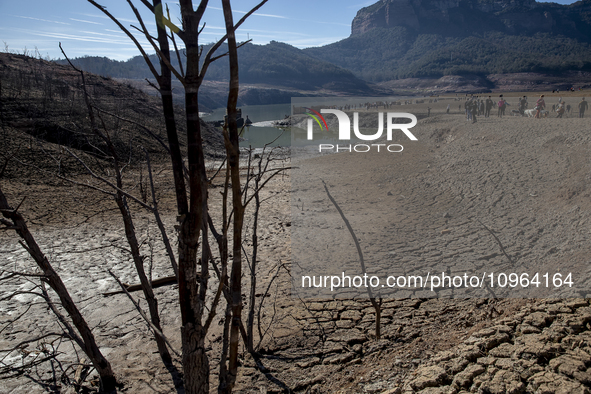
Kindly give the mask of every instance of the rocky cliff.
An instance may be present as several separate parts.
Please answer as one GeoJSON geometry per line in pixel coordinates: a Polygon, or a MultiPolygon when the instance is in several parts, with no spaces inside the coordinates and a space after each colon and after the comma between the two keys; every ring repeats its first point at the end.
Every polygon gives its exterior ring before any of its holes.
{"type": "Polygon", "coordinates": [[[439,34],[457,36],[463,36],[491,31],[513,34],[531,34],[540,32],[555,33],[589,39],[591,30],[589,20],[591,13],[591,0],[580,1],[571,5],[561,5],[554,3],[538,3],[534,0],[381,0],[376,3],[359,11],[352,23],[352,36],[359,35],[377,28],[407,27],[418,33],[439,34]]]}

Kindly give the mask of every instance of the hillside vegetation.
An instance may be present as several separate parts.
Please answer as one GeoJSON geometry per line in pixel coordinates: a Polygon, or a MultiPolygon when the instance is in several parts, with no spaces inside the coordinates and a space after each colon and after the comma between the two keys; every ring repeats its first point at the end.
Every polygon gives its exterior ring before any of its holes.
{"type": "Polygon", "coordinates": [[[320,48],[310,48],[303,50],[312,56],[320,57],[340,66],[351,70],[362,79],[375,82],[406,78],[429,77],[440,77],[446,75],[478,74],[482,75],[525,72],[537,72],[557,74],[568,70],[591,71],[591,45],[565,36],[555,36],[549,33],[537,33],[531,36],[518,36],[497,32],[487,32],[479,36],[461,37],[446,37],[440,34],[415,34],[405,27],[389,28],[378,28],[320,48]],[[367,42],[374,43],[368,47],[367,42]]]}
{"type": "Polygon", "coordinates": [[[382,0],[359,10],[352,23],[352,35],[348,38],[320,48],[308,48],[303,51],[310,55],[350,70],[364,80],[376,82],[408,78],[436,78],[448,75],[480,75],[535,72],[557,75],[566,71],[591,71],[591,1],[581,1],[568,6],[551,3],[539,3],[533,0],[468,0],[443,2],[432,0],[382,0]]]}
{"type": "MultiPolygon", "coordinates": [[[[92,132],[88,118],[88,110],[85,103],[80,74],[71,68],[43,60],[19,55],[0,53],[0,122],[1,126],[0,141],[0,177],[16,178],[21,177],[29,179],[43,174],[34,168],[52,167],[57,163],[60,172],[76,167],[74,158],[61,148],[57,157],[44,151],[43,143],[50,142],[49,146],[62,146],[80,154],[87,154],[102,163],[106,156],[106,144],[92,132]],[[10,159],[18,153],[23,162],[35,163],[27,166],[10,159]]],[[[110,134],[110,139],[119,154],[132,162],[145,158],[144,149],[157,159],[167,158],[159,140],[166,144],[166,134],[160,100],[128,85],[119,83],[111,79],[86,73],[86,84],[91,104],[97,112],[98,121],[110,134]]],[[[202,122],[203,132],[209,155],[214,157],[219,149],[223,149],[222,137],[220,132],[202,122]]],[[[177,106],[176,110],[180,115],[184,109],[177,106]]],[[[180,131],[184,129],[184,124],[179,122],[180,131]]],[[[181,139],[181,145],[186,146],[186,142],[181,139]]]]}
{"type": "MultiPolygon", "coordinates": [[[[239,49],[239,64],[240,80],[242,84],[266,84],[298,89],[318,89],[322,88],[337,89],[342,91],[361,92],[369,90],[367,84],[354,76],[352,72],[318,58],[313,57],[290,45],[273,41],[266,45],[247,44],[239,49]]],[[[116,61],[103,57],[89,57],[74,58],[73,63],[86,71],[105,76],[117,78],[138,79],[151,78],[152,76],[142,57],[137,56],[125,61],[116,61]]],[[[206,76],[206,81],[228,81],[229,69],[227,58],[224,57],[214,62],[209,66],[206,76]]],[[[178,59],[174,52],[171,56],[173,65],[178,68],[178,59]]],[[[220,55],[227,52],[227,48],[224,44],[215,54],[220,55]]],[[[158,63],[156,55],[151,55],[151,62],[158,63]]],[[[211,45],[205,45],[202,53],[207,53],[211,45]]],[[[180,54],[183,62],[184,54],[180,54]]]]}

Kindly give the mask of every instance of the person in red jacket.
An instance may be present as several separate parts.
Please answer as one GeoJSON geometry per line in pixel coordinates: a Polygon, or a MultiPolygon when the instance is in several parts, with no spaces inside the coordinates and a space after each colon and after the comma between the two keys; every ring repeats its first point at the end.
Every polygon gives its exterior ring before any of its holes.
{"type": "Polygon", "coordinates": [[[498,117],[502,117],[504,114],[504,110],[506,105],[506,101],[504,100],[503,95],[499,95],[500,98],[497,104],[498,106],[498,117]]]}
{"type": "Polygon", "coordinates": [[[541,95],[539,99],[537,100],[536,105],[536,113],[535,118],[540,118],[540,113],[545,107],[544,95],[541,95]]]}

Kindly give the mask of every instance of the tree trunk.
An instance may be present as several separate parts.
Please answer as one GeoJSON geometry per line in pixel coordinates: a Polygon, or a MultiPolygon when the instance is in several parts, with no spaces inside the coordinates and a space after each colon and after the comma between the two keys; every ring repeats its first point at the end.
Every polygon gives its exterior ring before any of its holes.
{"type": "MultiPolygon", "coordinates": [[[[173,169],[177,205],[179,216],[188,213],[188,206],[186,190],[183,171],[183,163],[175,120],[173,99],[172,92],[172,78],[171,71],[162,58],[160,61],[161,74],[158,80],[162,102],[168,141],[173,169]]],[[[162,53],[170,62],[170,53],[167,35],[165,30],[157,23],[158,43],[162,53]]],[[[161,4],[161,0],[154,0],[153,4],[155,8],[161,4]]]]}
{"type": "Polygon", "coordinates": [[[239,165],[240,156],[237,121],[237,111],[236,107],[239,90],[239,75],[237,49],[232,12],[229,0],[222,0],[227,36],[230,71],[229,94],[227,108],[228,118],[226,140],[225,142],[232,185],[232,199],[234,214],[233,228],[232,265],[230,280],[230,287],[232,307],[232,318],[230,336],[228,379],[227,392],[231,393],[236,379],[238,366],[238,353],[242,307],[242,286],[241,282],[242,270],[242,257],[241,253],[244,210],[240,180],[239,165]]]}
{"type": "Polygon", "coordinates": [[[262,175],[261,164],[262,156],[259,162],[259,172],[255,177],[255,187],[254,191],[255,205],[253,229],[252,244],[251,278],[249,304],[249,311],[247,325],[247,351],[252,354],[254,351],[254,319],[255,309],[256,293],[257,279],[256,272],[258,253],[258,237],[257,233],[258,227],[258,219],[260,207],[259,182],[259,179],[262,175]]]}
{"type": "MultiPolygon", "coordinates": [[[[202,2],[197,11],[193,10],[192,1],[180,0],[187,59],[185,82],[185,104],[187,123],[187,132],[189,171],[189,211],[180,215],[179,250],[179,296],[182,320],[181,336],[182,341],[185,387],[186,393],[209,393],[209,365],[204,345],[205,335],[203,331],[202,320],[205,302],[198,287],[207,288],[208,275],[197,275],[197,258],[200,231],[207,218],[207,183],[201,133],[198,100],[198,91],[201,81],[199,70],[200,49],[198,43],[198,34],[199,22],[208,2],[202,2]]],[[[206,272],[208,261],[201,260],[201,273],[206,272]]]]}
{"type": "MultiPolygon", "coordinates": [[[[119,191],[116,196],[116,202],[123,219],[126,237],[131,250],[135,267],[139,277],[142,290],[147,301],[152,324],[162,333],[159,315],[157,299],[155,298],[153,290],[149,281],[145,273],[143,262],[143,258],[140,253],[140,248],[136,237],[132,218],[123,195],[119,191]]],[[[155,342],[156,341],[159,353],[162,359],[166,363],[170,363],[172,359],[167,347],[166,343],[163,337],[154,331],[155,342]]],[[[120,184],[120,175],[118,175],[118,184],[120,184]]]]}
{"type": "Polygon", "coordinates": [[[205,348],[205,336],[201,327],[198,327],[191,323],[184,323],[181,329],[182,351],[183,355],[184,387],[186,393],[197,394],[209,394],[209,363],[205,348]]]}

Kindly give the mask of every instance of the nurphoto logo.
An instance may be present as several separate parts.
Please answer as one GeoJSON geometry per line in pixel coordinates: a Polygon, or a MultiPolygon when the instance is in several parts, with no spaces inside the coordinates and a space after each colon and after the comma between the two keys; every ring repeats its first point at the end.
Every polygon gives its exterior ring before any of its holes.
{"type": "MultiPolygon", "coordinates": [[[[415,115],[409,113],[395,112],[377,112],[377,131],[372,134],[365,134],[360,130],[359,121],[359,112],[353,112],[353,129],[354,137],[361,141],[376,141],[383,137],[384,127],[384,114],[386,119],[386,141],[392,141],[394,130],[400,130],[412,141],[417,141],[417,138],[409,130],[417,124],[417,119],[415,115]],[[403,123],[398,123],[406,118],[411,122],[403,123]]],[[[311,118],[307,121],[307,139],[311,141],[314,140],[314,127],[313,120],[315,120],[321,131],[329,131],[328,124],[322,114],[331,114],[336,116],[338,123],[338,139],[342,141],[351,141],[351,121],[348,114],[343,111],[335,109],[320,109],[320,113],[310,108],[306,107],[307,113],[311,118]]],[[[319,152],[330,151],[369,152],[375,149],[378,153],[382,147],[389,152],[402,152],[403,146],[399,144],[383,144],[378,143],[370,144],[362,143],[345,146],[337,144],[320,143],[319,146],[319,152]]]]}

